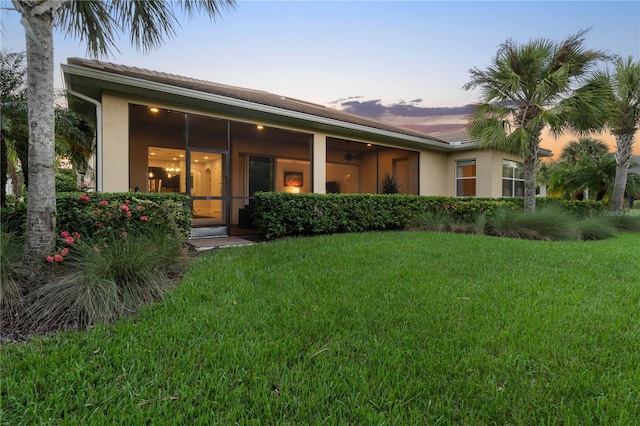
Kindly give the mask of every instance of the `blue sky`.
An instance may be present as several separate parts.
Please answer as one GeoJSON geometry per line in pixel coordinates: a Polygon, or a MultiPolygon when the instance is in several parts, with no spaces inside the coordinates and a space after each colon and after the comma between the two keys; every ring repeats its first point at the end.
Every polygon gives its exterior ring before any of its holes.
{"type": "MultiPolygon", "coordinates": [[[[486,68],[500,43],[510,38],[521,43],[536,38],[547,38],[559,41],[584,28],[593,28],[587,35],[587,47],[595,49],[603,49],[615,54],[640,58],[640,1],[538,1],[534,2],[502,1],[443,2],[427,1],[251,1],[239,0],[235,9],[227,12],[213,24],[202,18],[184,22],[176,37],[149,55],[143,55],[129,48],[126,37],[119,43],[120,51],[105,59],[113,62],[266,91],[327,105],[340,106],[336,101],[349,98],[357,103],[378,100],[385,105],[409,104],[420,108],[458,107],[477,101],[477,93],[464,91],[462,87],[468,80],[470,67],[486,68]]],[[[2,10],[2,48],[14,50],[24,50],[24,36],[16,12],[2,10]]],[[[86,49],[77,41],[56,33],[55,60],[58,65],[71,56],[86,57],[86,49]]],[[[0,0],[4,8],[11,4],[6,0],[0,0]]],[[[56,85],[61,86],[58,71],[56,85]]]]}

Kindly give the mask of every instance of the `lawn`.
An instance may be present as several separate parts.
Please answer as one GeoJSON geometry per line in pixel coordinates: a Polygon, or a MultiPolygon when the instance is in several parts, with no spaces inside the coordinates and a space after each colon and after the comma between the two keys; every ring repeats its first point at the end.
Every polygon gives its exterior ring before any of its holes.
{"type": "Polygon", "coordinates": [[[23,344],[1,345],[1,421],[11,424],[458,424],[470,425],[505,424],[640,424],[640,234],[622,234],[604,241],[541,242],[459,234],[390,232],[289,239],[251,246],[222,249],[202,255],[175,290],[168,293],[164,301],[144,309],[140,315],[85,332],[58,333],[23,344]]]}

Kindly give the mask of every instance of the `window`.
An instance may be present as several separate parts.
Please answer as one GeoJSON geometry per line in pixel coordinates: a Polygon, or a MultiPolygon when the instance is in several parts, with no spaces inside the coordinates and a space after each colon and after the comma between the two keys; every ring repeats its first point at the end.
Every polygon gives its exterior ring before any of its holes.
{"type": "Polygon", "coordinates": [[[460,197],[471,196],[476,196],[476,159],[468,160],[456,161],[456,196],[460,197]]]}
{"type": "Polygon", "coordinates": [[[502,197],[524,197],[524,167],[523,163],[507,160],[503,160],[502,175],[502,197]]]}

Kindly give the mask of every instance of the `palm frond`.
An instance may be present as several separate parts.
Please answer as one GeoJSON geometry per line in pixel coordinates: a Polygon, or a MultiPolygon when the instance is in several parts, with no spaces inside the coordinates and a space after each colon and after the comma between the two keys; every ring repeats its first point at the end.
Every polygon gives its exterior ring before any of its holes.
{"type": "Polygon", "coordinates": [[[118,52],[116,44],[120,34],[128,32],[131,44],[144,53],[148,53],[176,35],[176,30],[180,27],[180,23],[174,11],[176,5],[182,9],[187,17],[191,17],[198,13],[203,13],[214,20],[222,11],[234,7],[235,0],[180,0],[176,2],[157,0],[134,1],[130,0],[70,0],[61,4],[56,10],[56,25],[69,35],[87,44],[87,53],[93,56],[108,56],[114,50],[118,52]]]}
{"type": "Polygon", "coordinates": [[[60,27],[64,33],[78,39],[87,44],[87,55],[107,57],[113,50],[119,52],[116,45],[117,37],[117,33],[122,32],[122,27],[119,23],[110,13],[110,8],[106,2],[100,1],[71,0],[64,3],[57,9],[56,20],[56,26],[60,27]]]}

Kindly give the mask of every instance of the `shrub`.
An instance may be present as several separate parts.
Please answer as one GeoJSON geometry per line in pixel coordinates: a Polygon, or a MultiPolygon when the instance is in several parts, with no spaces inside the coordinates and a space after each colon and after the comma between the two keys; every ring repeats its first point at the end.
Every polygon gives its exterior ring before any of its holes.
{"type": "Polygon", "coordinates": [[[581,220],[577,224],[578,231],[579,231],[583,240],[600,240],[610,238],[616,235],[616,230],[605,218],[598,216],[592,216],[581,220]]]}
{"type": "Polygon", "coordinates": [[[473,229],[474,233],[479,235],[483,235],[486,233],[487,223],[487,218],[486,214],[482,213],[478,214],[474,222],[473,223],[473,229]]]}
{"type": "Polygon", "coordinates": [[[55,188],[56,192],[73,192],[78,190],[77,183],[77,178],[76,173],[72,170],[58,170],[55,174],[55,188]]]}
{"type": "Polygon", "coordinates": [[[10,233],[15,233],[18,235],[23,235],[26,227],[26,205],[23,201],[19,201],[14,204],[9,205],[5,207],[0,208],[1,226],[1,232],[10,233]]]}
{"type": "Polygon", "coordinates": [[[608,223],[616,229],[621,231],[636,232],[640,232],[640,215],[634,215],[630,214],[632,210],[626,211],[617,211],[607,212],[604,217],[607,223],[608,223]]]}
{"type": "Polygon", "coordinates": [[[411,223],[408,227],[409,230],[422,231],[427,231],[444,232],[448,230],[448,225],[447,223],[448,219],[443,213],[439,212],[438,213],[432,212],[424,212],[416,217],[411,223]]]}
{"type": "Polygon", "coordinates": [[[578,218],[585,218],[596,214],[600,214],[606,211],[609,206],[605,203],[600,201],[588,200],[569,200],[561,198],[551,197],[541,197],[537,199],[537,208],[543,208],[549,206],[553,206],[561,208],[578,218]]]}
{"type": "Polygon", "coordinates": [[[74,230],[90,236],[113,232],[120,233],[125,232],[130,235],[137,235],[154,230],[159,230],[172,235],[183,242],[189,237],[190,229],[190,213],[188,196],[181,194],[121,193],[68,193],[57,195],[57,227],[59,231],[74,230]]]}
{"type": "Polygon", "coordinates": [[[440,197],[431,197],[397,194],[386,195],[368,194],[304,194],[274,193],[256,193],[256,206],[254,212],[255,223],[262,235],[268,238],[274,238],[289,235],[313,235],[331,233],[404,229],[420,221],[420,216],[428,212],[441,214],[453,221],[472,223],[479,214],[483,213],[490,216],[495,209],[504,206],[518,206],[510,200],[440,197]]]}
{"type": "Polygon", "coordinates": [[[88,238],[68,236],[63,239],[65,246],[58,255],[62,259],[51,266],[60,269],[56,280],[40,287],[28,295],[28,313],[25,317],[24,327],[36,331],[42,331],[64,325],[83,328],[99,323],[112,321],[123,315],[134,313],[143,305],[160,299],[168,282],[167,273],[177,265],[181,247],[171,235],[159,232],[132,237],[112,232],[99,237],[88,238]]]}
{"type": "Polygon", "coordinates": [[[575,219],[566,211],[557,207],[548,206],[539,209],[531,213],[525,213],[521,211],[508,208],[504,208],[496,211],[492,217],[487,220],[488,234],[497,236],[538,240],[567,240],[576,239],[579,237],[575,224],[575,219]]]}
{"type": "Polygon", "coordinates": [[[0,307],[5,315],[13,313],[21,302],[21,289],[18,281],[16,268],[20,261],[22,253],[22,245],[12,233],[0,232],[0,307]]]}

